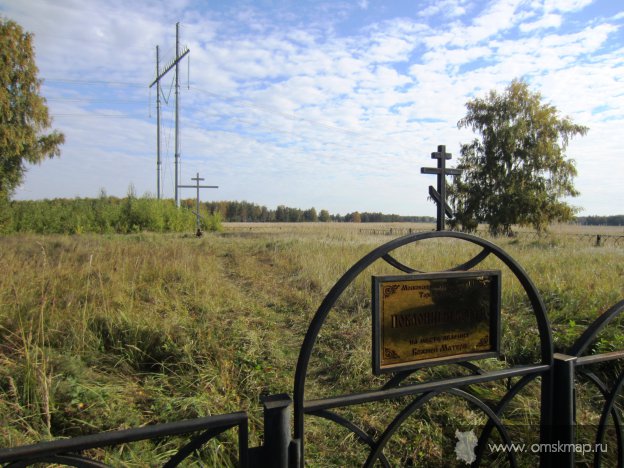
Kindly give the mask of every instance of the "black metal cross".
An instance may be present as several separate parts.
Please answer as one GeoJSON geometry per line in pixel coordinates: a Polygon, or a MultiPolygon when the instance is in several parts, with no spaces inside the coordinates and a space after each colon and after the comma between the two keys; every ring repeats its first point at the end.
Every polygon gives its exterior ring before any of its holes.
{"type": "Polygon", "coordinates": [[[196,181],[196,185],[179,185],[178,188],[196,188],[196,212],[194,212],[196,215],[196,221],[197,231],[198,237],[201,233],[200,226],[201,226],[200,221],[200,215],[199,211],[200,197],[199,192],[200,188],[218,188],[218,186],[199,185],[200,181],[206,180],[204,178],[200,178],[198,172],[195,178],[191,178],[191,180],[196,181]]]}
{"type": "Polygon", "coordinates": [[[437,205],[437,231],[443,231],[445,228],[445,214],[452,218],[453,214],[451,207],[446,203],[446,194],[447,190],[445,175],[460,175],[462,170],[456,169],[446,168],[446,160],[451,159],[451,154],[446,152],[446,145],[439,145],[437,152],[431,153],[431,157],[438,160],[437,168],[421,168],[421,174],[437,174],[437,192],[433,186],[429,186],[429,195],[433,198],[437,205]]]}

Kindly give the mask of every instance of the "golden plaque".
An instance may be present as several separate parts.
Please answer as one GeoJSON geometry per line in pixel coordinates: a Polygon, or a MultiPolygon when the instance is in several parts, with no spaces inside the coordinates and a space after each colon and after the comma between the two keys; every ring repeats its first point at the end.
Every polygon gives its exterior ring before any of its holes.
{"type": "Polygon", "coordinates": [[[499,354],[500,316],[500,292],[501,276],[500,271],[487,270],[468,272],[450,272],[393,276],[373,277],[373,366],[375,374],[393,372],[427,366],[493,357],[499,354]]]}

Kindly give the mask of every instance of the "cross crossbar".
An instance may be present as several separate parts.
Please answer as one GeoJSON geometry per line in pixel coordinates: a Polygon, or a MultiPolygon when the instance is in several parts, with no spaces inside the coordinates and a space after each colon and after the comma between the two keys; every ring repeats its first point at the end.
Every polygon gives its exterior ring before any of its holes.
{"type": "Polygon", "coordinates": [[[461,170],[449,168],[421,168],[421,173],[424,174],[432,174],[453,175],[459,175],[461,174],[461,170]]]}

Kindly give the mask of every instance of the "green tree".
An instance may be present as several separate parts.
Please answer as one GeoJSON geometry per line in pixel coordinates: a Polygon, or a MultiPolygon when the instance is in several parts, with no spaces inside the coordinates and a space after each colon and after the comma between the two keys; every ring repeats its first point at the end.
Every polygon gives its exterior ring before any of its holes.
{"type": "Polygon", "coordinates": [[[26,163],[39,163],[47,157],[54,157],[60,154],[60,145],[64,143],[64,135],[56,131],[47,134],[43,132],[52,125],[45,99],[39,94],[42,81],[37,77],[38,73],[35,61],[31,34],[25,33],[21,27],[13,21],[0,17],[0,199],[7,200],[22,181],[26,168],[26,163]]]}
{"type": "Polygon", "coordinates": [[[303,212],[303,220],[307,222],[317,222],[318,220],[318,216],[315,208],[313,207],[303,212]]]}
{"type": "Polygon", "coordinates": [[[327,209],[322,209],[319,214],[319,221],[323,222],[327,222],[330,221],[330,215],[327,209]]]}
{"type": "Polygon", "coordinates": [[[361,223],[362,221],[362,217],[360,213],[358,211],[345,215],[345,221],[350,222],[357,223],[361,223]]]}
{"type": "Polygon", "coordinates": [[[476,229],[478,223],[487,223],[492,235],[512,234],[512,225],[531,226],[542,232],[551,222],[571,220],[576,210],[561,198],[577,196],[579,192],[574,188],[573,177],[577,174],[574,160],[566,159],[565,152],[570,138],[576,135],[585,135],[589,129],[585,126],[574,124],[569,117],[560,117],[555,106],[543,103],[540,93],[530,91],[527,82],[515,79],[501,95],[493,90],[484,98],[476,98],[468,102],[466,116],[457,123],[459,128],[470,128],[482,137],[462,146],[458,166],[463,172],[461,176],[457,176],[449,191],[450,200],[457,214],[450,225],[470,231],[476,229]]]}
{"type": "Polygon", "coordinates": [[[276,215],[275,217],[277,222],[285,222],[289,221],[288,216],[288,208],[283,205],[279,205],[276,210],[276,215]]]}

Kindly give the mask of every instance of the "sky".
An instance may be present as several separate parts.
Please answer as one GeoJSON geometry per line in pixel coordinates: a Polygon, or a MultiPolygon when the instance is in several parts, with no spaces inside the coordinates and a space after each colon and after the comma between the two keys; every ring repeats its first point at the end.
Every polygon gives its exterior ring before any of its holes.
{"type": "MultiPolygon", "coordinates": [[[[245,200],[273,208],[280,204],[305,209],[312,207],[342,214],[359,211],[435,216],[435,206],[428,198],[428,185],[435,185],[435,176],[420,174],[420,168],[436,166],[430,154],[443,144],[452,155],[449,166],[456,166],[461,146],[477,136],[456,124],[466,113],[465,103],[494,89],[502,92],[514,78],[523,79],[563,116],[590,128],[588,135],[572,139],[565,155],[576,162],[578,173],[574,183],[582,195],[568,200],[583,216],[624,214],[624,158],[624,3],[613,0],[360,0],[356,1],[262,0],[132,0],[0,0],[0,15],[16,21],[35,36],[36,59],[54,126],[67,137],[60,157],[29,167],[24,183],[16,191],[14,199],[96,197],[104,190],[108,195],[125,196],[132,187],[136,195],[156,194],[156,87],[149,88],[156,75],[156,45],[164,66],[175,57],[175,24],[180,22],[180,44],[191,51],[179,66],[180,184],[188,185],[198,172],[204,184],[220,188],[201,190],[201,200],[245,200]]],[[[162,77],[162,196],[174,197],[174,72],[162,77]]],[[[195,190],[181,189],[181,198],[194,198],[195,190]]]]}

